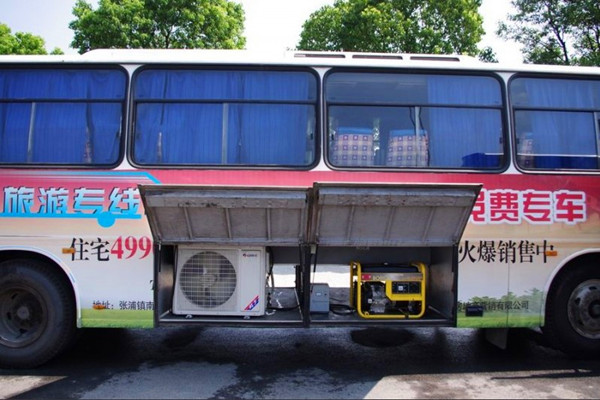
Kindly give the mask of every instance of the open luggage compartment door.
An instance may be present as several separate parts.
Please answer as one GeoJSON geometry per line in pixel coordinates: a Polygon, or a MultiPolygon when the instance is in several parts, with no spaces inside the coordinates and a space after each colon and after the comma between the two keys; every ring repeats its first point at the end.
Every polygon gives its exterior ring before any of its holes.
{"type": "Polygon", "coordinates": [[[141,185],[140,191],[156,242],[176,244],[194,243],[271,246],[311,243],[323,246],[424,247],[451,246],[459,242],[480,189],[481,185],[452,185],[321,183],[315,183],[312,188],[236,187],[202,186],[175,186],[141,185]]]}
{"type": "Polygon", "coordinates": [[[461,237],[481,187],[480,185],[455,185],[381,184],[337,184],[315,183],[313,194],[312,223],[309,240],[322,246],[392,247],[432,247],[451,246],[457,244],[461,237]]]}
{"type": "Polygon", "coordinates": [[[307,197],[307,190],[302,188],[221,187],[217,186],[167,186],[141,185],[140,191],[155,241],[165,244],[184,244],[188,243],[239,246],[261,246],[296,245],[305,241],[308,210],[307,197]]]}

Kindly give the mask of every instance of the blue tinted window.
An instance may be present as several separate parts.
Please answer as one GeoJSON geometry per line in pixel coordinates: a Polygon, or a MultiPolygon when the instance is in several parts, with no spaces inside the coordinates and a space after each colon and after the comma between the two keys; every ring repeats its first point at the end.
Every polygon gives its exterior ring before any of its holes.
{"type": "Polygon", "coordinates": [[[0,163],[9,164],[109,165],[118,161],[121,131],[123,102],[125,98],[126,80],[124,73],[116,70],[36,69],[0,70],[0,163]]]}
{"type": "Polygon", "coordinates": [[[0,86],[3,100],[35,99],[88,100],[123,100],[125,96],[124,88],[126,80],[123,72],[116,70],[78,70],[70,69],[58,70],[31,69],[27,70],[6,70],[0,71],[0,86]]]}
{"type": "Polygon", "coordinates": [[[502,106],[500,87],[498,81],[490,77],[474,76],[456,76],[382,73],[340,72],[331,74],[327,77],[326,90],[327,102],[393,104],[415,105],[420,104],[459,105],[502,106]]]}
{"type": "Polygon", "coordinates": [[[504,162],[503,139],[502,94],[500,84],[496,79],[485,76],[474,76],[347,72],[335,72],[326,77],[325,87],[328,117],[328,148],[329,160],[336,167],[436,168],[498,169],[504,162]]]}
{"type": "Polygon", "coordinates": [[[212,99],[231,100],[299,101],[314,101],[316,97],[316,81],[312,75],[304,72],[282,71],[224,71],[202,70],[144,70],[137,76],[135,84],[135,95],[137,100],[208,100],[212,99]]]}
{"type": "Polygon", "coordinates": [[[197,70],[144,70],[135,79],[135,136],[133,153],[135,161],[140,164],[193,165],[245,165],[306,166],[312,164],[315,158],[315,125],[316,79],[311,73],[288,71],[219,71],[197,70]]]}
{"type": "Polygon", "coordinates": [[[600,116],[600,81],[593,80],[531,78],[518,78],[510,82],[510,94],[515,124],[517,161],[521,167],[529,169],[599,169],[598,145],[600,116]]]}
{"type": "Polygon", "coordinates": [[[558,79],[536,78],[519,78],[511,81],[511,100],[514,107],[550,108],[571,109],[575,110],[582,109],[600,109],[600,81],[593,80],[558,79]]]}

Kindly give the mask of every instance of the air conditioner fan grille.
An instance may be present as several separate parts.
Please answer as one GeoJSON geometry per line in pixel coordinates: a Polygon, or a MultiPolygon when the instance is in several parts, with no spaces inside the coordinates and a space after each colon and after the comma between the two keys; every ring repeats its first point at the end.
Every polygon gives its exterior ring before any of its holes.
{"type": "Polygon", "coordinates": [[[212,308],[220,306],[227,302],[232,296],[236,288],[237,282],[236,270],[230,261],[222,255],[213,251],[203,251],[193,255],[183,265],[179,275],[179,284],[182,292],[188,301],[202,308],[212,308]]]}

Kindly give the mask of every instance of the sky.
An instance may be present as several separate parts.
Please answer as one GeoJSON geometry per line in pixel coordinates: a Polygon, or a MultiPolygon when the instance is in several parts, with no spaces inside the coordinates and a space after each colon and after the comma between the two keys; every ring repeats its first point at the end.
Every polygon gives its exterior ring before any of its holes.
{"type": "MultiPolygon", "coordinates": [[[[246,17],[245,26],[246,46],[247,50],[274,51],[294,49],[298,42],[303,22],[315,11],[326,5],[334,4],[334,0],[234,0],[243,5],[246,17]]],[[[46,48],[49,52],[57,46],[67,54],[75,54],[76,50],[69,48],[74,34],[68,27],[69,22],[73,20],[72,9],[76,0],[0,0],[0,22],[8,25],[13,34],[17,32],[28,32],[42,37],[46,42],[46,48]]],[[[500,62],[522,62],[518,44],[497,38],[495,32],[499,21],[505,18],[511,9],[510,0],[483,0],[480,12],[484,19],[484,28],[486,33],[479,47],[491,46],[500,62]]],[[[95,6],[98,0],[87,0],[95,6]]]]}

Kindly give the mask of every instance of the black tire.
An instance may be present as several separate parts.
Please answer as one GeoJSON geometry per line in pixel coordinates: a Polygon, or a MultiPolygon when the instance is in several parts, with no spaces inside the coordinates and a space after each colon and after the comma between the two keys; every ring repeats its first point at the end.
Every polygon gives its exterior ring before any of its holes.
{"type": "Polygon", "coordinates": [[[600,356],[600,265],[587,265],[567,270],[556,277],[549,292],[546,307],[544,334],[552,346],[572,356],[580,358],[595,358],[600,356]]]}
{"type": "Polygon", "coordinates": [[[76,332],[75,319],[75,308],[73,292],[65,277],[52,270],[48,264],[36,260],[23,259],[0,262],[0,365],[13,368],[31,368],[41,365],[61,353],[72,341],[76,332]]]}

